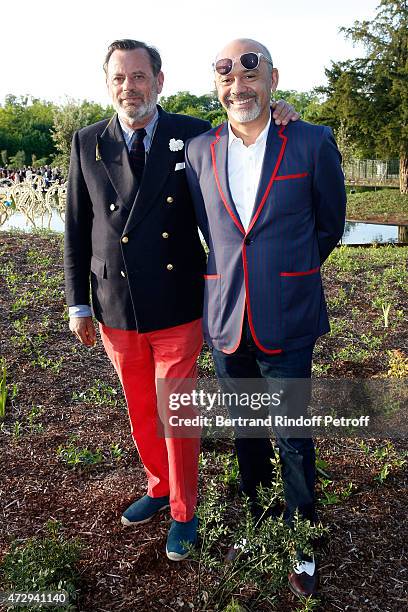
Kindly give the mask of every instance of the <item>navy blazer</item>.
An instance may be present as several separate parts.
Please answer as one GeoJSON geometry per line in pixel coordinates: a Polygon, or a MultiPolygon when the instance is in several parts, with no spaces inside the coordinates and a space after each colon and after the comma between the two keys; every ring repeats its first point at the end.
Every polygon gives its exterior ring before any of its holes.
{"type": "Polygon", "coordinates": [[[69,174],[65,223],[65,263],[66,299],[68,306],[90,303],[90,284],[94,316],[108,327],[146,332],[186,323],[202,316],[203,274],[205,267],[205,256],[199,237],[184,167],[184,149],[172,151],[168,145],[171,139],[184,141],[209,129],[210,123],[192,117],[167,113],[158,107],[159,117],[140,186],[132,173],[127,149],[117,116],[82,129],[74,134],[69,174]]]}
{"type": "Polygon", "coordinates": [[[260,181],[250,224],[247,231],[243,228],[229,189],[227,168],[228,130],[226,123],[189,141],[186,147],[186,170],[199,224],[210,250],[205,278],[204,333],[208,343],[226,353],[232,353],[239,347],[245,308],[254,340],[259,349],[269,354],[304,347],[329,330],[329,326],[320,273],[320,267],[340,239],[344,229],[346,196],[340,156],[330,128],[297,121],[285,127],[275,125],[272,121],[269,129],[260,181]]]}

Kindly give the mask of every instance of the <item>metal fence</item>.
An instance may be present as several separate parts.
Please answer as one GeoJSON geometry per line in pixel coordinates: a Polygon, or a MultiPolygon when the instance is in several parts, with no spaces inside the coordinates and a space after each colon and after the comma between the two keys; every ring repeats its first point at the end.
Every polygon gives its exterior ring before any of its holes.
{"type": "Polygon", "coordinates": [[[345,175],[346,183],[358,185],[387,186],[399,186],[399,159],[383,160],[364,160],[352,159],[343,163],[343,170],[345,175]]]}

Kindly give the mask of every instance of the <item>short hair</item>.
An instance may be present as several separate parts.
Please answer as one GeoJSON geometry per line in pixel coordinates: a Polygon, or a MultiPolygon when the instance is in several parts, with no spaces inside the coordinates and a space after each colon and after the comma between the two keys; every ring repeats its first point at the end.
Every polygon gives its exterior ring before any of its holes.
{"type": "Polygon", "coordinates": [[[158,51],[155,47],[149,46],[145,42],[129,39],[124,39],[120,40],[117,40],[110,44],[104,61],[103,68],[107,75],[108,63],[112,54],[116,50],[123,50],[144,49],[148,53],[153,74],[156,77],[160,72],[162,64],[161,57],[158,51]]]}

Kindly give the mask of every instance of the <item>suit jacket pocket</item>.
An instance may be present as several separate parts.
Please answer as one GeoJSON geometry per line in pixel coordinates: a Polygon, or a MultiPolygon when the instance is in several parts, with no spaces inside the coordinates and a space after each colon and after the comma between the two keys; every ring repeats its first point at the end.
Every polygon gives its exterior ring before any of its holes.
{"type": "Polygon", "coordinates": [[[217,274],[205,274],[204,277],[205,282],[204,293],[203,329],[205,339],[210,340],[218,339],[220,334],[221,310],[221,276],[217,274]]]}
{"type": "Polygon", "coordinates": [[[319,267],[302,272],[280,272],[281,292],[281,302],[283,329],[284,338],[286,339],[312,335],[316,334],[319,319],[320,307],[322,295],[322,287],[319,267]]]}
{"type": "Polygon", "coordinates": [[[100,258],[95,255],[92,255],[91,262],[91,271],[96,275],[102,278],[107,278],[106,269],[106,261],[100,258]]]}

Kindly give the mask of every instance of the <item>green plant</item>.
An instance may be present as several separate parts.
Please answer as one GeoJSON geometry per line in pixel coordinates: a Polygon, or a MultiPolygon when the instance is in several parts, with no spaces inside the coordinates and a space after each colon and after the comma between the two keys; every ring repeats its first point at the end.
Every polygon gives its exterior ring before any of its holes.
{"type": "Polygon", "coordinates": [[[200,371],[203,375],[207,377],[211,377],[215,376],[214,364],[211,352],[208,346],[205,344],[198,358],[198,367],[200,371]]]}
{"type": "Polygon", "coordinates": [[[388,440],[383,446],[372,448],[361,440],[359,444],[359,447],[372,462],[376,470],[374,480],[382,485],[394,470],[399,469],[407,463],[408,452],[406,451],[399,453],[396,449],[392,442],[388,440]]]}
{"type": "Polygon", "coordinates": [[[39,423],[36,422],[39,416],[43,414],[44,410],[42,406],[33,406],[27,417],[29,430],[30,433],[41,433],[43,430],[43,426],[41,422],[39,423]]]}
{"type": "Polygon", "coordinates": [[[58,457],[71,468],[78,467],[85,468],[100,464],[103,460],[103,453],[99,448],[94,452],[86,448],[81,448],[74,445],[72,441],[67,447],[59,446],[57,452],[58,457]]]}
{"type": "Polygon", "coordinates": [[[197,598],[201,603],[201,610],[222,609],[231,599],[232,595],[248,584],[255,585],[256,593],[251,599],[251,605],[255,610],[260,603],[271,602],[276,596],[277,591],[286,583],[288,573],[296,561],[296,550],[300,549],[310,554],[312,550],[311,545],[312,540],[322,536],[325,531],[321,526],[312,526],[309,521],[302,520],[296,515],[292,530],[285,523],[282,516],[277,518],[266,517],[267,510],[277,502],[276,489],[259,489],[259,496],[264,512],[262,519],[255,524],[252,518],[248,500],[243,500],[243,514],[240,520],[232,527],[225,524],[224,514],[227,507],[218,484],[213,480],[208,483],[206,492],[198,511],[200,520],[201,549],[192,552],[192,557],[198,561],[198,571],[197,598]],[[233,562],[226,565],[219,549],[220,538],[242,543],[242,549],[233,562]],[[202,584],[205,571],[210,571],[212,576],[217,575],[217,582],[211,590],[206,589],[204,598],[202,584]]]}
{"type": "Polygon", "coordinates": [[[401,351],[397,350],[388,351],[388,366],[389,368],[387,374],[389,377],[398,378],[403,378],[408,377],[408,357],[401,351]]]}
{"type": "Polygon", "coordinates": [[[318,485],[320,492],[320,496],[318,500],[322,505],[329,505],[336,504],[349,498],[354,490],[355,486],[351,481],[343,488],[334,486],[332,477],[329,471],[329,466],[328,462],[322,459],[320,455],[320,449],[316,446],[316,471],[318,479],[318,485]]]}
{"type": "Polygon", "coordinates": [[[248,498],[243,500],[241,517],[231,524],[225,520],[228,505],[224,487],[229,486],[229,479],[226,475],[226,470],[234,466],[235,458],[232,454],[201,453],[201,471],[205,473],[216,468],[217,474],[205,478],[205,491],[197,512],[199,517],[200,548],[192,551],[192,558],[198,561],[196,601],[199,610],[235,610],[234,606],[245,606],[245,602],[234,600],[235,594],[250,585],[252,593],[250,610],[256,610],[261,603],[272,605],[278,596],[277,591],[287,582],[287,573],[295,564],[296,549],[311,553],[311,541],[327,531],[320,526],[313,526],[296,516],[292,530],[288,527],[281,516],[277,518],[268,517],[268,509],[283,501],[283,485],[278,451],[276,450],[272,461],[274,476],[271,488],[265,489],[259,488],[258,495],[263,511],[261,519],[255,523],[252,517],[248,498]],[[225,564],[222,546],[226,542],[240,542],[243,548],[232,563],[225,564]]]}
{"type": "Polygon", "coordinates": [[[294,611],[297,612],[313,612],[314,610],[318,610],[320,606],[320,600],[316,598],[309,597],[302,600],[302,605],[294,611]]]}
{"type": "Polygon", "coordinates": [[[319,480],[320,484],[320,492],[322,496],[319,498],[319,502],[323,505],[331,505],[339,503],[349,498],[354,490],[355,486],[352,482],[348,483],[344,489],[338,488],[340,487],[335,488],[331,479],[327,478],[322,478],[319,480]]]}
{"type": "Polygon", "coordinates": [[[110,451],[112,458],[116,460],[116,461],[120,461],[121,460],[123,455],[123,451],[116,442],[116,444],[111,443],[110,451]]]}
{"type": "Polygon", "coordinates": [[[118,390],[101,380],[97,379],[91,387],[81,393],[74,392],[71,398],[75,401],[81,401],[85,403],[99,405],[116,406],[118,401],[118,390]]]}
{"type": "Polygon", "coordinates": [[[0,361],[0,420],[3,420],[5,416],[5,411],[7,399],[7,386],[6,382],[7,368],[6,363],[4,358],[1,358],[0,361]]]}
{"type": "Polygon", "coordinates": [[[21,425],[20,421],[16,420],[14,423],[13,430],[13,437],[15,440],[19,439],[19,438],[21,434],[21,425]]]}
{"type": "MultiPolygon", "coordinates": [[[[69,594],[71,601],[75,601],[78,588],[79,576],[77,569],[81,548],[80,539],[67,540],[59,533],[60,525],[55,521],[49,520],[46,525],[47,536],[42,538],[38,537],[31,537],[23,543],[16,541],[12,543],[9,551],[5,556],[0,566],[0,576],[3,589],[13,591],[38,591],[43,590],[54,591],[64,589],[69,594]]],[[[56,611],[63,610],[76,610],[74,605],[62,608],[52,608],[56,611]]],[[[41,608],[37,606],[29,610],[38,610],[41,608]]],[[[21,611],[26,608],[17,608],[21,611]]]]}
{"type": "Polygon", "coordinates": [[[246,608],[245,608],[238,603],[234,598],[232,598],[229,604],[224,608],[223,612],[246,612],[246,608]]]}

